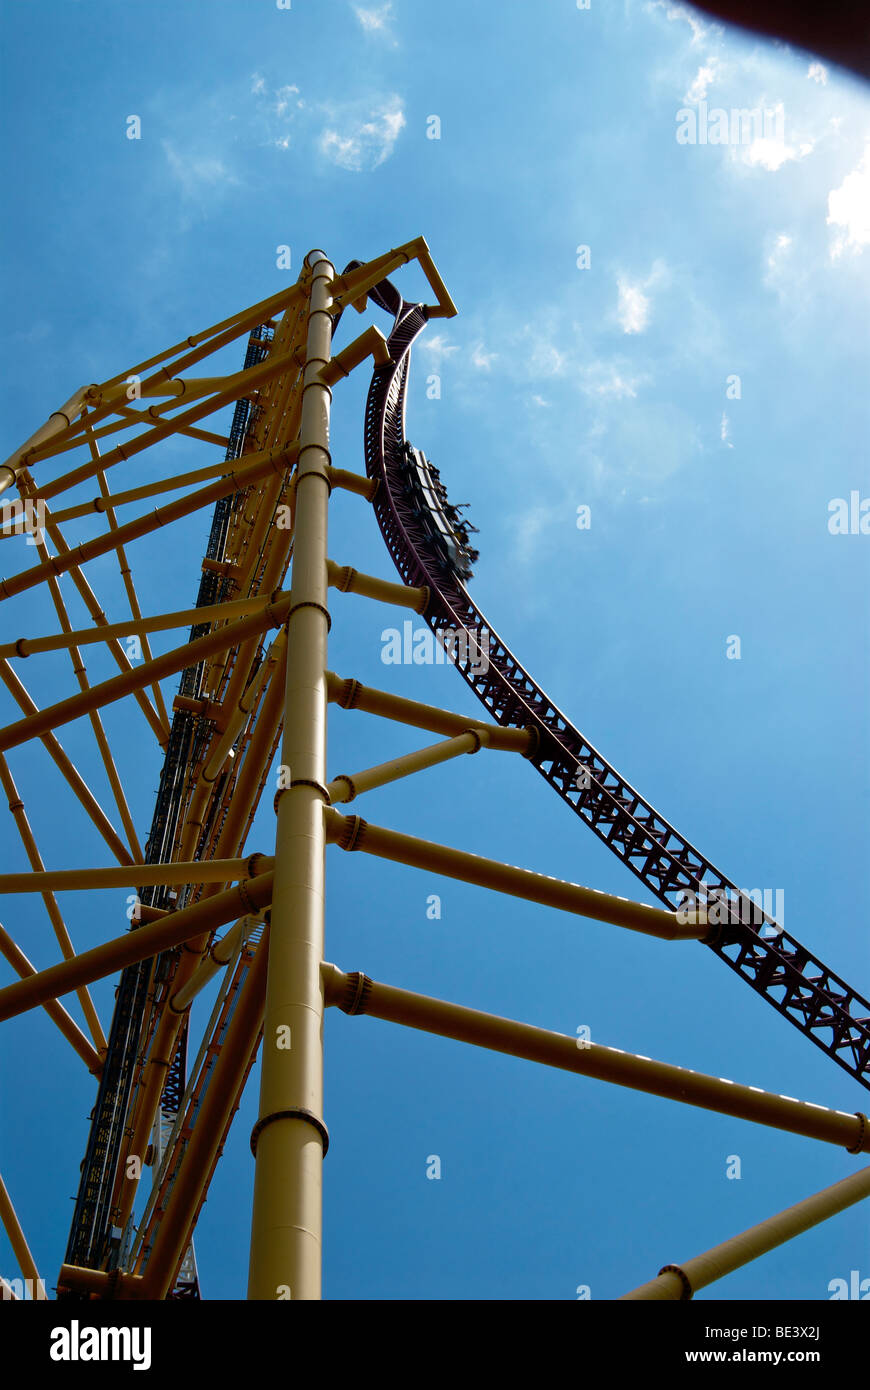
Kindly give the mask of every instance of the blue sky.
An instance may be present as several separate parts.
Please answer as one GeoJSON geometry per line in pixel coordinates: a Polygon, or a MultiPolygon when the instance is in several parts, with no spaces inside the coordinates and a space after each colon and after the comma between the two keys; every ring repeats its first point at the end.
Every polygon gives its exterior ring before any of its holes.
{"type": "MultiPolygon", "coordinates": [[[[3,399],[8,452],[83,382],[100,381],[294,280],[307,250],[321,245],[339,267],[425,234],[460,316],[430,326],[413,362],[407,427],[481,531],[472,595],[508,645],[586,736],[671,822],[740,885],[784,890],[787,928],[866,994],[868,775],[868,536],[829,533],[831,501],[870,495],[866,458],[870,107],[866,86],[809,56],[736,34],[670,4],[489,1],[355,5],[340,0],[102,3],[9,4],[3,15],[4,181],[16,208],[4,223],[7,326],[3,399]],[[779,133],[726,144],[678,144],[679,112],[769,110],[779,133]]],[[[855,1158],[819,1144],[392,1027],[330,1014],[326,1040],[325,1295],[330,1298],[573,1299],[580,1284],[606,1300],[853,1171],[855,1158]],[[442,1180],[426,1180],[428,1155],[441,1156],[442,1180]],[[729,1155],[742,1159],[741,1180],[725,1178],[729,1155]]],[[[595,1040],[852,1112],[867,1094],[704,949],[655,941],[332,849],[326,955],[342,968],[568,1033],[587,1023],[595,1040]],[[426,919],[429,894],[441,894],[442,919],[426,919]]],[[[360,813],[373,821],[631,897],[640,887],[520,759],[488,753],[370,794],[360,813]]],[[[7,1024],[0,1117],[0,1167],[49,1284],[63,1255],[94,1089],[82,1066],[42,1014],[7,1024]]],[[[863,1214],[855,1208],[723,1281],[699,1297],[827,1299],[830,1280],[870,1271],[863,1214]]],[[[245,1296],[256,1086],[250,1084],[196,1235],[204,1296],[245,1296]]],[[[406,614],[335,594],[332,669],[473,715],[480,709],[450,669],[383,665],[382,632],[406,614]]],[[[48,865],[111,862],[47,758],[18,750],[9,759],[48,865]]],[[[193,603],[207,516],[130,553],[141,596],[153,612],[193,603]]],[[[123,707],[105,715],[143,839],[150,821],[160,757],[141,715],[123,707]]],[[[430,740],[359,714],[331,713],[329,773],[350,772],[430,740]]],[[[342,494],[331,511],[332,558],[391,578],[388,558],[364,502],[342,494]]],[[[86,948],[122,929],[126,893],[61,899],[76,945],[86,948]]],[[[361,469],[365,372],[336,388],[332,442],[337,463],[361,469]]],[[[42,904],[8,896],[0,919],[41,967],[58,957],[42,904]]],[[[115,471],[114,486],[215,461],[205,446],[188,441],[115,471]]],[[[22,663],[21,677],[41,705],[74,690],[68,660],[44,656],[22,663]]],[[[41,595],[9,602],[3,638],[55,630],[41,595]]],[[[126,615],[112,558],[88,570],[110,621],[126,615]]],[[[108,806],[86,721],[61,736],[108,806]]],[[[3,574],[32,562],[21,541],[3,541],[3,574]]],[[[272,809],[258,816],[249,847],[270,852],[272,809]]],[[[10,826],[3,838],[9,870],[26,865],[10,826]]],[[[96,647],[86,654],[90,680],[112,673],[96,647]]],[[[113,985],[93,990],[107,1027],[113,985]]],[[[412,268],[397,282],[409,298],[423,288],[412,268]]],[[[0,1235],[0,1273],[16,1274],[7,1243],[0,1235]]],[[[3,723],[19,713],[3,689],[3,723]]],[[[70,611],[86,620],[67,580],[70,611]]]]}

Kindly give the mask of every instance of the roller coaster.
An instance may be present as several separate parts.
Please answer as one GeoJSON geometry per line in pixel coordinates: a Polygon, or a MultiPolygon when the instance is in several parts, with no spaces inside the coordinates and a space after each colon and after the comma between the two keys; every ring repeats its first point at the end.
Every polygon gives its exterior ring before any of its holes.
{"type": "MultiPolygon", "coordinates": [[[[870,1004],[714,865],[641,796],[548,698],[476,607],[466,587],[476,559],[462,505],[451,502],[436,466],[406,438],[405,411],[412,348],[430,320],[457,312],[423,238],[369,261],[351,261],[340,276],[321,252],[311,252],[295,285],[101,384],[82,388],[0,467],[0,489],[19,489],[6,524],[38,507],[37,563],[0,583],[4,602],[39,587],[51,597],[61,632],[0,645],[0,674],[23,716],[0,731],[0,773],[30,871],[0,874],[0,893],[41,895],[61,949],[61,962],[37,969],[4,928],[0,948],[17,979],[0,990],[0,1020],[41,1006],[96,1079],[97,1088],[68,1245],[56,1282],[58,1299],[197,1299],[201,1291],[192,1237],[261,1041],[259,1118],[250,1140],[256,1167],[248,1297],[261,1300],[320,1297],[322,1161],[330,1142],[322,1105],[322,1018],[328,1006],[384,1019],[835,1144],[853,1154],[870,1152],[867,1118],[771,1093],[458,1006],[338,970],[325,957],[323,911],[327,844],[422,868],[664,939],[697,939],[863,1088],[870,1088],[870,1004]],[[662,905],[656,908],[370,824],[336,808],[376,787],[483,747],[519,753],[662,905]],[[484,709],[477,720],[342,679],[327,669],[328,587],[408,608],[423,617],[484,709]],[[5,754],[41,742],[118,865],[47,871],[5,754]],[[214,504],[195,606],[182,612],[143,616],[124,547],[214,504]],[[376,767],[326,780],[326,715],[329,702],[442,735],[441,742],[376,767]],[[135,701],[164,755],[157,800],[143,853],[100,713],[120,700],[135,701]],[[400,583],[333,564],[326,546],[328,499],[340,487],[370,503],[400,583]],[[135,887],[130,930],[76,953],[55,894],[135,887]],[[328,448],[332,388],[371,357],[374,365],[363,422],[365,474],[335,468],[328,448]],[[123,828],[117,830],[60,744],[56,730],[87,716],[123,828]],[[18,678],[15,662],[52,652],[69,653],[79,692],[40,710],[18,678]],[[224,449],[222,462],[155,481],[134,460],[173,435],[224,449]],[[89,560],[115,555],[131,614],[110,624],[83,571],[89,560]],[[271,774],[277,778],[275,855],[250,854],[246,841],[271,774]],[[346,308],[365,314],[369,301],[391,320],[386,334],[373,325],[336,355],[331,342],[346,308]],[[222,971],[221,983],[207,1027],[188,1070],[190,1003],[222,971]],[[190,377],[196,362],[246,338],[244,366],[228,376],[190,377]],[[406,302],[389,276],[416,259],[434,293],[434,303],[406,302]],[[87,986],[118,976],[112,1023],[104,1036],[87,986]],[[104,645],[120,674],[90,685],[80,649],[104,645]],[[57,580],[69,573],[94,622],[74,631],[57,580]],[[123,525],[116,511],[162,493],[195,488],[123,525]],[[94,516],[109,522],[104,532],[71,546],[61,528],[94,516]],[[187,626],[190,638],[174,650],[153,657],[148,635],[187,626]],[[202,427],[204,417],[233,408],[227,436],[202,427]],[[170,719],[159,682],[181,674],[170,719]],[[58,1000],[75,991],[87,1034],[58,1000]],[[129,472],[135,485],[112,493],[108,471],[129,472]],[[46,472],[72,450],[80,461],[53,479],[46,472]],[[132,634],[142,643],[141,665],[120,644],[132,634]],[[154,1177],[143,1206],[137,1190],[147,1167],[154,1177]],[[76,501],[94,478],[100,495],[76,501]]],[[[624,1295],[628,1299],[685,1299],[721,1275],[870,1194],[868,1168],[624,1295]]],[[[35,1260],[1,1178],[0,1214],[25,1280],[39,1281],[35,1260]]]]}

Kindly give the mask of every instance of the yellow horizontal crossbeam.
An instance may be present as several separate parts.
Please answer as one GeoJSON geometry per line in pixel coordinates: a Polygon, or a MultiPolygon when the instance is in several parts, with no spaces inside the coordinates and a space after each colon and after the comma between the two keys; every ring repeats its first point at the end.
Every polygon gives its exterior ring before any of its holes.
{"type": "Polygon", "coordinates": [[[870,1152],[870,1127],[862,1114],[851,1114],[782,1096],[582,1039],[574,1038],[374,981],[358,972],[344,973],[331,963],[324,963],[322,970],[326,1002],[351,1015],[363,1014],[561,1069],[838,1145],[853,1153],[870,1152]]]}
{"type": "Polygon", "coordinates": [[[378,857],[439,873],[445,876],[667,940],[702,939],[708,932],[706,925],[682,924],[675,913],[595,890],[370,824],[357,817],[345,817],[331,807],[325,810],[327,840],[346,850],[360,850],[378,857]]]}
{"type": "Polygon", "coordinates": [[[73,870],[54,870],[0,875],[0,895],[7,894],[56,892],[131,886],[140,887],[165,884],[195,884],[236,881],[273,869],[274,860],[258,853],[245,858],[220,859],[152,864],[134,864],[73,870]]]}
{"type": "Polygon", "coordinates": [[[621,1296],[620,1301],[685,1301],[692,1298],[694,1293],[870,1195],[870,1167],[866,1167],[680,1265],[667,1264],[655,1279],[621,1296]]]}

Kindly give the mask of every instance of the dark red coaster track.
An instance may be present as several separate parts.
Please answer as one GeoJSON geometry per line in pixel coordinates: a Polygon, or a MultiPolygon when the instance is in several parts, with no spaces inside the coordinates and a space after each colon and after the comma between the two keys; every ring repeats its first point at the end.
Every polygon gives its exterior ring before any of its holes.
{"type": "Polygon", "coordinates": [[[792,936],[773,922],[626,782],[547,697],[490,626],[459,579],[438,554],[419,518],[419,500],[408,496],[402,464],[406,444],[404,410],[411,346],[427,323],[426,306],[406,303],[388,280],[370,294],[375,303],[395,317],[389,340],[392,362],[374,370],[364,419],[366,472],[381,483],[373,500],[382,535],[405,584],[429,587],[431,598],[424,618],[436,634],[448,629],[469,639],[454,645],[456,666],[497,724],[535,729],[539,740],[530,760],[560,796],[663,904],[675,910],[689,891],[701,902],[713,889],[724,890],[726,920],[704,942],[772,1006],[864,1086],[870,1089],[870,1004],[792,936]],[[477,654],[487,653],[485,669],[477,654]]]}

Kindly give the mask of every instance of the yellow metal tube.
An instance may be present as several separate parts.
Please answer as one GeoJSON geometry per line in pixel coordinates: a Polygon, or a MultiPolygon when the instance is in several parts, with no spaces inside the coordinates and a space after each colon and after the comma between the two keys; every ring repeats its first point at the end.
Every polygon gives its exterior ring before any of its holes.
{"type": "Polygon", "coordinates": [[[0,751],[17,746],[76,719],[92,710],[101,708],[168,675],[173,674],[216,652],[225,651],[252,633],[259,633],[271,626],[280,626],[289,607],[289,595],[275,603],[228,624],[217,627],[195,640],[173,649],[163,655],[44,709],[0,730],[0,751]]]}
{"type": "MultiPolygon", "coordinates": [[[[43,872],[44,865],[29,822],[23,802],[4,756],[0,753],[0,783],[8,799],[10,809],[32,869],[43,872]]],[[[42,895],[45,906],[63,956],[68,959],[75,955],[75,950],[55,897],[51,892],[42,895]]],[[[101,1055],[105,1055],[107,1044],[96,1010],[87,989],[81,989],[77,995],[96,1050],[101,1055]]]]}
{"type": "Polygon", "coordinates": [[[327,471],[329,482],[332,487],[342,489],[362,496],[371,502],[379,486],[379,480],[375,478],[369,478],[364,475],[347,470],[330,467],[327,471]]]}
{"type": "MultiPolygon", "coordinates": [[[[142,620],[142,614],[125,548],[120,544],[115,550],[120,572],[126,591],[132,617],[136,620],[142,620]]],[[[169,725],[169,718],[162,692],[158,682],[151,687],[155,706],[162,725],[168,729],[169,725]]],[[[107,505],[105,513],[110,527],[115,532],[118,528],[118,521],[113,507],[107,505]]],[[[109,491],[105,473],[101,468],[97,476],[103,498],[107,496],[109,491]]],[[[142,650],[144,658],[149,661],[153,658],[147,634],[142,634],[142,650]]],[[[88,445],[93,457],[99,457],[99,452],[92,433],[88,432],[88,445]]]]}
{"type": "Polygon", "coordinates": [[[195,905],[167,915],[79,955],[72,960],[58,964],[0,990],[0,1020],[17,1015],[52,998],[59,998],[81,986],[115,973],[126,966],[182,944],[237,917],[240,909],[254,912],[270,904],[274,874],[270,872],[244,881],[235,887],[195,905]]]}
{"type": "Polygon", "coordinates": [[[239,881],[247,877],[267,872],[274,867],[274,859],[256,853],[246,858],[204,860],[179,863],[136,864],[75,870],[60,870],[0,875],[0,894],[10,894],[52,891],[56,892],[131,886],[140,887],[163,884],[239,881]]]}
{"type": "Polygon", "coordinates": [[[189,1243],[206,1185],[217,1157],[225,1128],[238,1096],[262,1027],[264,1004],[269,933],[267,929],[258,948],[228,1028],[179,1170],[160,1221],[143,1275],[143,1296],[152,1299],[165,1298],[189,1243]]]}
{"type": "MultiPolygon", "coordinates": [[[[144,434],[124,442],[102,456],[100,466],[106,468],[127,460],[176,432],[183,432],[198,421],[256,389],[271,378],[279,375],[292,365],[291,359],[270,355],[263,363],[240,372],[230,379],[231,385],[181,414],[152,425],[144,434]]],[[[81,465],[43,488],[42,495],[47,499],[92,477],[97,470],[92,461],[81,465]]],[[[33,451],[33,457],[46,458],[59,451],[47,444],[33,451]]],[[[90,418],[92,426],[97,410],[90,418]]],[[[143,423],[148,421],[149,415],[144,415],[143,423]]]]}
{"type": "Polygon", "coordinates": [[[123,638],[133,634],[144,634],[215,621],[223,621],[263,611],[268,604],[282,595],[276,594],[271,597],[263,596],[236,600],[145,618],[131,618],[126,621],[94,628],[81,629],[47,637],[29,638],[25,637],[0,645],[0,657],[28,657],[35,654],[73,646],[100,643],[111,637],[123,638]]]}
{"type": "Polygon", "coordinates": [[[360,850],[378,857],[428,870],[459,880],[667,940],[702,939],[708,932],[707,926],[680,922],[676,913],[602,892],[373,825],[356,817],[345,817],[330,807],[325,813],[327,840],[346,850],[360,850]]]}
{"type": "Polygon", "coordinates": [[[33,1289],[38,1290],[41,1286],[35,1262],[20,1224],[6,1186],[0,1174],[0,1219],[5,1229],[22,1274],[26,1280],[31,1280],[33,1289]]]}
{"type": "Polygon", "coordinates": [[[322,969],[327,1004],[350,1014],[363,1014],[554,1067],[841,1146],[853,1153],[870,1152],[870,1129],[866,1117],[803,1102],[583,1040],[567,1036],[377,982],[357,972],[346,974],[326,962],[322,969]]]}
{"type": "MultiPolygon", "coordinates": [[[[143,855],[125,793],[111,752],[106,734],[98,711],[90,711],[89,718],[97,745],[127,838],[128,847],[133,858],[141,860],[143,855]]],[[[72,632],[72,626],[58,580],[53,577],[48,580],[48,585],[56,611],[65,634],[72,632]]],[[[69,647],[69,655],[80,690],[85,692],[89,687],[85,667],[78,645],[72,643],[69,647]]],[[[48,549],[43,539],[39,546],[39,554],[44,559],[48,557],[48,549]]]]}
{"type": "Polygon", "coordinates": [[[386,338],[373,324],[329,361],[320,371],[320,381],[331,387],[348,375],[368,356],[372,357],[376,365],[387,365],[391,360],[386,338]]]}
{"type": "Polygon", "coordinates": [[[488,736],[488,745],[491,749],[517,751],[527,755],[533,751],[538,740],[535,729],[505,728],[435,706],[405,698],[367,686],[352,678],[346,679],[328,672],[328,699],[346,709],[355,709],[433,732],[449,735],[459,734],[469,729],[484,729],[488,736]]]}
{"type": "MultiPolygon", "coordinates": [[[[8,598],[40,583],[51,574],[58,575],[111,551],[121,544],[137,539],[199,510],[210,503],[239,490],[283,466],[287,451],[279,448],[247,456],[243,466],[229,469],[228,473],[207,487],[137,518],[110,532],[83,543],[76,548],[0,582],[0,597],[8,598]]],[[[108,455],[92,466],[92,471],[107,466],[108,455]]],[[[41,495],[48,497],[49,488],[44,488],[41,495]]]]}
{"type": "Polygon", "coordinates": [[[392,782],[417,771],[429,768],[461,755],[476,753],[487,741],[486,732],[482,730],[467,731],[455,737],[410,753],[352,775],[340,774],[327,785],[331,803],[347,803],[363,792],[392,782]]]}
{"type": "Polygon", "coordinates": [[[342,592],[349,592],[372,598],[387,603],[409,608],[418,613],[423,613],[428,606],[430,595],[428,587],[412,587],[361,573],[349,566],[341,567],[328,560],[327,565],[328,583],[342,592]]]}
{"type": "Polygon", "coordinates": [[[195,997],[218,972],[229,964],[240,944],[260,918],[249,914],[240,919],[223,937],[215,941],[198,967],[186,982],[170,997],[168,1006],[173,1012],[182,1013],[187,1010],[195,997]]]}
{"type": "Polygon", "coordinates": [[[57,411],[53,412],[45,423],[14,453],[0,466],[0,495],[15,483],[23,468],[26,467],[28,455],[39,446],[68,428],[81,410],[86,388],[82,387],[57,411]]]}
{"type": "Polygon", "coordinates": [[[324,815],[326,747],[327,539],[330,392],[318,375],[331,355],[333,266],[320,252],[306,258],[312,272],[296,495],[296,531],[288,631],[282,763],[293,771],[291,785],[280,792],[277,803],[276,864],[270,935],[259,1117],[252,1140],[256,1158],[248,1298],[256,1300],[319,1299],[321,1290],[322,1206],[322,1160],[327,1136],[323,1122],[322,989],[320,974],[324,935],[324,815]]]}
{"type": "MultiPolygon", "coordinates": [[[[59,528],[49,515],[46,519],[45,528],[58,552],[57,559],[49,560],[48,565],[53,566],[61,561],[67,562],[72,579],[97,627],[108,626],[106,617],[76,559],[79,551],[74,554],[66,543],[59,528]]],[[[160,745],[164,748],[169,738],[169,727],[165,712],[161,715],[153,708],[143,690],[135,691],[135,698],[155,734],[160,745]]],[[[132,664],[116,638],[106,638],[107,645],[121,671],[128,672],[132,669],[132,664]]]]}
{"type": "Polygon", "coordinates": [[[90,1294],[103,1300],[110,1297],[132,1299],[144,1297],[141,1277],[115,1270],[111,1272],[66,1264],[62,1264],[58,1277],[58,1290],[84,1294],[90,1294]]]}
{"type": "Polygon", "coordinates": [[[113,494],[107,491],[101,496],[84,503],[52,512],[57,525],[96,513],[100,513],[166,492],[180,489],[204,481],[220,477],[226,473],[227,463],[223,461],[217,464],[169,477],[125,491],[113,494]]]}
{"type": "MultiPolygon", "coordinates": [[[[132,856],[96,799],[53,733],[43,733],[40,740],[72,789],[90,818],[119,862],[125,864],[132,863],[132,856]]],[[[5,659],[0,661],[0,676],[16,700],[29,717],[39,715],[39,710],[5,659]]]]}
{"type": "MultiPolygon", "coordinates": [[[[55,1000],[47,1000],[42,1006],[63,1035],[86,1064],[90,1072],[98,1078],[102,1072],[102,1060],[64,1007],[55,1000]]],[[[0,924],[0,951],[22,979],[37,974],[36,969],[27,957],[19,948],[6,930],[0,924]]]]}
{"type": "Polygon", "coordinates": [[[691,1299],[696,1292],[870,1195],[870,1167],[866,1167],[680,1265],[667,1264],[655,1279],[621,1296],[618,1301],[685,1301],[691,1299]]]}

